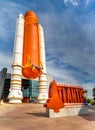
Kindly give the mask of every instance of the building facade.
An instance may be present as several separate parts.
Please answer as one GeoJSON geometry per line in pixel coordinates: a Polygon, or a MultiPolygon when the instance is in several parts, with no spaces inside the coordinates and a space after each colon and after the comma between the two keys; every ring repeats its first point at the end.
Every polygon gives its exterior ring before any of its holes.
{"type": "MultiPolygon", "coordinates": [[[[21,89],[23,94],[23,98],[22,102],[36,102],[37,104],[37,100],[39,93],[39,79],[38,78],[34,80],[30,80],[23,77],[22,80],[22,88],[21,89]]],[[[6,75],[4,88],[3,95],[3,100],[6,102],[10,101],[8,99],[8,98],[10,86],[11,79],[11,75],[12,74],[8,73],[6,75]]],[[[53,77],[49,75],[47,75],[47,89],[49,85],[49,84],[53,79],[53,77]]]]}

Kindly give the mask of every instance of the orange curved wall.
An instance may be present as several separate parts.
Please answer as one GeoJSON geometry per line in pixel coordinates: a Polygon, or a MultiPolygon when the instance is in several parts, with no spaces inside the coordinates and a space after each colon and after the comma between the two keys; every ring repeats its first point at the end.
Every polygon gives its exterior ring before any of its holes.
{"type": "Polygon", "coordinates": [[[60,84],[58,85],[54,79],[50,84],[49,89],[49,93],[48,98],[45,104],[43,105],[46,107],[50,109],[52,109],[56,112],[59,112],[59,108],[60,109],[66,106],[66,103],[70,105],[71,104],[75,105],[74,104],[75,102],[76,106],[78,104],[84,104],[85,100],[84,93],[84,91],[82,87],[75,86],[71,86],[60,84]]]}
{"type": "Polygon", "coordinates": [[[24,25],[24,36],[23,51],[23,56],[22,67],[23,65],[22,72],[23,76],[25,76],[27,78],[32,79],[36,78],[41,74],[40,63],[40,53],[39,40],[38,25],[38,19],[35,13],[31,11],[30,11],[26,12],[26,13],[24,17],[25,22],[24,25]]]}

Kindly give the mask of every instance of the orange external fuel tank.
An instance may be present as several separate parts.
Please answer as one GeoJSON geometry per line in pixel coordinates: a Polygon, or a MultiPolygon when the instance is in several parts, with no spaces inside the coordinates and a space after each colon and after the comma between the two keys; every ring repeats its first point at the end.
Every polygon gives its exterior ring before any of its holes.
{"type": "Polygon", "coordinates": [[[38,19],[37,15],[33,12],[32,11],[28,11],[25,13],[24,20],[25,20],[24,27],[24,37],[23,50],[23,54],[22,67],[23,65],[22,69],[22,73],[24,77],[31,79],[37,78],[41,73],[41,69],[40,56],[40,51],[39,40],[38,19]]]}

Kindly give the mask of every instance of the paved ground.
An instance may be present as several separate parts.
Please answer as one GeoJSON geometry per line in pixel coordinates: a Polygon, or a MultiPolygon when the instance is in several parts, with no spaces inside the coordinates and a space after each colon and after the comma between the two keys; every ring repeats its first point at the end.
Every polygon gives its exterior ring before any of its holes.
{"type": "Polygon", "coordinates": [[[0,105],[0,130],[95,130],[95,106],[89,106],[90,113],[86,115],[78,116],[65,117],[55,118],[51,118],[51,119],[45,116],[45,108],[43,108],[43,105],[39,104],[2,104],[4,105],[0,105]]]}

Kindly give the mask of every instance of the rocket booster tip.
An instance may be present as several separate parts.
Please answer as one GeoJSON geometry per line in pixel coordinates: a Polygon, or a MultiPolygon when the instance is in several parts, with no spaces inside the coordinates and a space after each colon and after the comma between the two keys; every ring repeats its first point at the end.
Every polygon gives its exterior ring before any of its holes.
{"type": "Polygon", "coordinates": [[[23,18],[24,16],[20,13],[18,16],[19,18],[23,18]]]}

